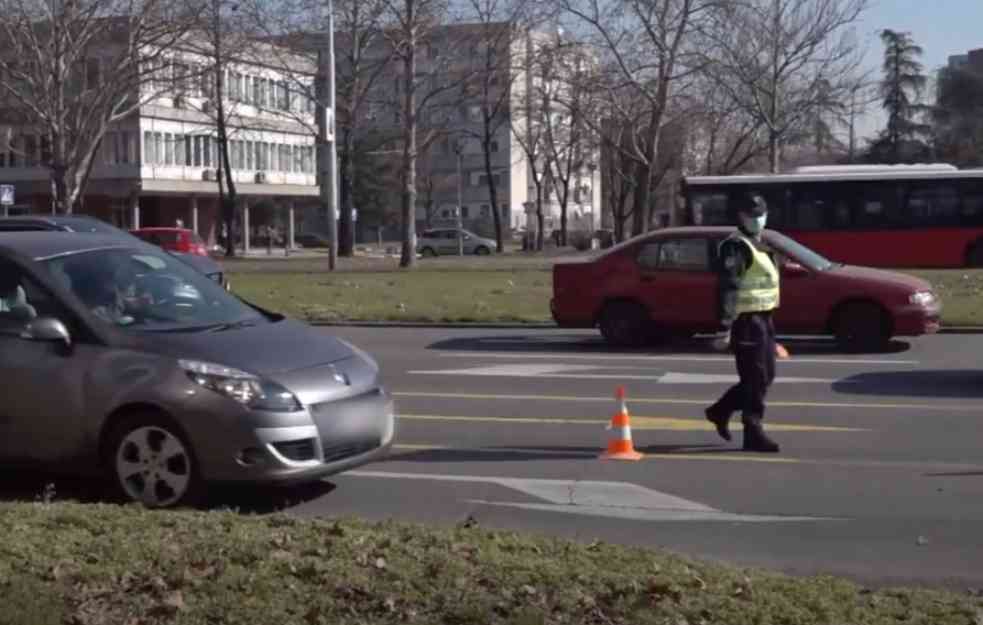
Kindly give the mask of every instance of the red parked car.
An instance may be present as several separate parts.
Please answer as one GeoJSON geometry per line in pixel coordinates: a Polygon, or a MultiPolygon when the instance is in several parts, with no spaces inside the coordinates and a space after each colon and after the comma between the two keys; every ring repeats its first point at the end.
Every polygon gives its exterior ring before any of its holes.
{"type": "MultiPolygon", "coordinates": [[[[560,327],[579,328],[598,327],[607,342],[620,346],[638,345],[662,336],[718,332],[719,326],[716,257],[719,244],[734,228],[716,227],[667,228],[629,240],[592,258],[558,262],[554,267],[552,315],[560,327]]],[[[765,231],[764,240],[775,252],[782,276],[780,309],[775,314],[776,330],[784,334],[834,335],[845,348],[874,348],[884,346],[892,336],[915,336],[939,331],[941,304],[928,282],[900,273],[834,263],[789,238],[774,231],[765,231]]]]}
{"type": "Polygon", "coordinates": [[[149,227],[132,230],[132,234],[147,242],[158,246],[166,250],[202,256],[208,256],[207,248],[204,242],[193,230],[174,227],[149,227]]]}

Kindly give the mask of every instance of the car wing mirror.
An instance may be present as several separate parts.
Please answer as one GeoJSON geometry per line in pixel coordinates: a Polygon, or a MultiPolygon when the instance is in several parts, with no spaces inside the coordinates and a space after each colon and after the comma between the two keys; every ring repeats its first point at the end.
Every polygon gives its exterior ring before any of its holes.
{"type": "Polygon", "coordinates": [[[48,317],[42,317],[30,321],[26,326],[21,335],[22,339],[41,342],[46,342],[61,343],[67,348],[72,347],[72,339],[69,331],[63,322],[57,319],[48,317]]]}

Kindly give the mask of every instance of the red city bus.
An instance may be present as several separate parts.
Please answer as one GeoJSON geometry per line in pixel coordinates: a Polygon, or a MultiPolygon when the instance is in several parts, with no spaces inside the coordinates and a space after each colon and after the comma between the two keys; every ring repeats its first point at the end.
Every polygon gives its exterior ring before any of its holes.
{"type": "Polygon", "coordinates": [[[881,165],[800,167],[790,174],[687,177],[683,185],[687,223],[691,225],[729,225],[734,222],[729,210],[729,199],[742,190],[754,190],[765,198],[769,207],[768,227],[781,232],[833,260],[848,264],[877,267],[922,268],[983,267],[983,170],[959,170],[949,164],[889,166],[881,165]]]}

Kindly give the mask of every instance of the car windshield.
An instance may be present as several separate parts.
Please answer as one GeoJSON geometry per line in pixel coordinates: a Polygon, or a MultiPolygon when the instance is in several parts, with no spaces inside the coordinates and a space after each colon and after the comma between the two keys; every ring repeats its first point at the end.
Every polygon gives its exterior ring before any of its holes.
{"type": "Polygon", "coordinates": [[[230,294],[214,281],[169,254],[146,249],[113,248],[60,256],[45,261],[45,266],[55,279],[59,280],[101,321],[130,330],[147,332],[208,330],[237,325],[249,325],[266,322],[265,317],[230,294]]]}
{"type": "Polygon", "coordinates": [[[770,230],[767,234],[767,239],[768,243],[778,250],[811,270],[821,272],[829,269],[835,264],[823,256],[788,237],[770,230]]]}

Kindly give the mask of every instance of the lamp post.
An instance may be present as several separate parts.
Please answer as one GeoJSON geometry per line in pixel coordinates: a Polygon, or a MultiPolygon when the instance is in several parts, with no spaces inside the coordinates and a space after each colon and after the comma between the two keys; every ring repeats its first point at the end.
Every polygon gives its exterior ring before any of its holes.
{"type": "Polygon", "coordinates": [[[597,166],[594,161],[590,161],[587,165],[590,175],[588,189],[588,203],[590,219],[590,227],[592,235],[597,228],[597,224],[595,223],[593,207],[594,203],[595,173],[597,166]]]}
{"type": "Polygon", "coordinates": [[[335,62],[334,39],[334,19],[333,0],[328,0],[326,5],[328,24],[328,42],[326,54],[319,54],[319,72],[323,78],[324,65],[321,61],[326,55],[327,73],[327,106],[318,106],[318,128],[320,171],[320,191],[321,201],[327,210],[327,224],[329,243],[329,269],[333,271],[336,265],[338,248],[337,173],[337,159],[335,131],[335,62]]]}

